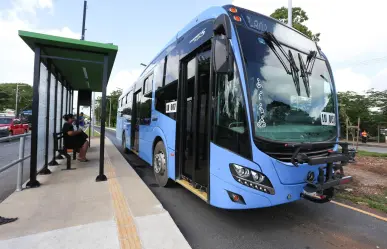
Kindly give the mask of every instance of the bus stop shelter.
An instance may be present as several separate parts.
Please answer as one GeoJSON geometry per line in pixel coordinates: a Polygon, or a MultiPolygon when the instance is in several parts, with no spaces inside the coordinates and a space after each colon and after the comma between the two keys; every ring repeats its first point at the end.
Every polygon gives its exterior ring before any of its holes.
{"type": "MultiPolygon", "coordinates": [[[[39,187],[41,183],[37,182],[37,174],[51,174],[48,165],[54,165],[57,157],[54,147],[54,133],[61,132],[64,114],[73,113],[74,91],[83,92],[95,92],[102,92],[100,149],[99,172],[95,181],[103,181],[107,179],[104,173],[104,157],[106,102],[106,90],[108,82],[114,63],[118,49],[116,45],[67,38],[25,31],[19,31],[19,37],[34,51],[34,63],[33,86],[31,141],[30,179],[26,187],[39,187]]],[[[77,115],[79,115],[80,94],[78,94],[77,115]]]]}

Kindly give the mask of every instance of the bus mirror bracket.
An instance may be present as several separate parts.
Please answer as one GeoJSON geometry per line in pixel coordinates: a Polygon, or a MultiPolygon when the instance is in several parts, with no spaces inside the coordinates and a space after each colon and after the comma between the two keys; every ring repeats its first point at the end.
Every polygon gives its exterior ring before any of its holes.
{"type": "Polygon", "coordinates": [[[228,15],[222,14],[214,21],[214,25],[213,29],[214,33],[213,44],[213,53],[214,71],[218,74],[228,74],[228,80],[232,80],[233,76],[234,63],[232,53],[232,49],[230,41],[231,37],[231,25],[228,15]]]}

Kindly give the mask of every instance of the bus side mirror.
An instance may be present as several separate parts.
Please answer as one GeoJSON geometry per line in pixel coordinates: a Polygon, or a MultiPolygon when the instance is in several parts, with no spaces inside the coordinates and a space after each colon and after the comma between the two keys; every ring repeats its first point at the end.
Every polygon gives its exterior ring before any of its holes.
{"type": "Polygon", "coordinates": [[[214,68],[215,73],[222,74],[227,74],[230,81],[233,77],[233,73],[234,68],[233,65],[234,63],[232,54],[231,49],[231,45],[228,38],[227,37],[222,35],[219,35],[214,37],[214,52],[213,56],[214,68]]]}
{"type": "Polygon", "coordinates": [[[214,69],[215,73],[222,74],[227,74],[230,81],[233,77],[234,66],[234,62],[232,54],[232,50],[230,40],[232,38],[231,25],[232,27],[229,17],[225,14],[221,14],[223,15],[218,16],[214,22],[213,27],[214,36],[213,41],[213,57],[214,69]]]}

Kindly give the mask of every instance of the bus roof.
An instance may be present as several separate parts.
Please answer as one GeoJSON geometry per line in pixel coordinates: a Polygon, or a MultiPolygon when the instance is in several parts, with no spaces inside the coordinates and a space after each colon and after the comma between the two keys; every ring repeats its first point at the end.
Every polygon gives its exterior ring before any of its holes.
{"type": "MultiPolygon", "coordinates": [[[[223,6],[214,6],[207,9],[198,15],[194,18],[186,25],[179,31],[177,33],[163,48],[153,59],[148,65],[142,72],[139,77],[140,78],[150,71],[154,67],[155,63],[163,53],[170,48],[177,42],[179,38],[183,37],[187,32],[198,24],[206,20],[218,18],[217,17],[222,14],[227,14],[227,8],[234,7],[245,10],[245,11],[257,13],[261,15],[260,13],[249,10],[238,6],[232,5],[225,5],[223,6]]],[[[288,28],[309,39],[311,39],[305,35],[297,30],[269,16],[263,15],[268,18],[288,28]]],[[[138,79],[129,87],[125,88],[122,94],[119,98],[120,99],[128,93],[134,86],[138,79]]]]}

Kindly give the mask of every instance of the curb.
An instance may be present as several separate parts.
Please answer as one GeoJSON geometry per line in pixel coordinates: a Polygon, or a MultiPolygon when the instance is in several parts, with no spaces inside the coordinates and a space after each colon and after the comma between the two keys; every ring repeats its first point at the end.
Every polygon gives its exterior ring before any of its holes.
{"type": "Polygon", "coordinates": [[[115,178],[119,183],[127,203],[130,214],[133,218],[136,227],[137,233],[141,241],[142,248],[151,249],[189,249],[191,248],[187,241],[172,218],[167,210],[166,211],[160,202],[137,173],[126,160],[108,137],[105,138],[105,150],[109,156],[109,160],[115,169],[115,178]]]}

